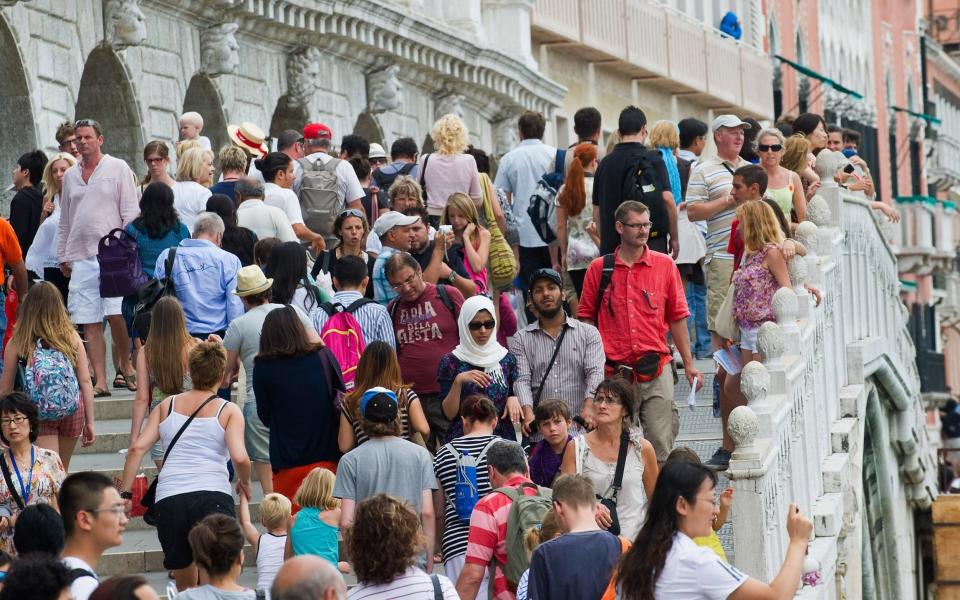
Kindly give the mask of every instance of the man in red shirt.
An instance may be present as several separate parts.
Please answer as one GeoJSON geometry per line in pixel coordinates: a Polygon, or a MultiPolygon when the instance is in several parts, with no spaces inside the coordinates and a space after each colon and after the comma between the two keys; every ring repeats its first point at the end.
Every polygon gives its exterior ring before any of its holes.
{"type": "MultiPolygon", "coordinates": [[[[471,515],[465,564],[455,586],[461,600],[475,600],[482,582],[487,578],[487,567],[495,568],[493,600],[515,600],[516,596],[510,589],[506,576],[500,566],[507,564],[507,553],[506,542],[508,518],[512,502],[507,495],[494,491],[483,497],[475,506],[471,515]]],[[[530,479],[525,453],[521,445],[513,441],[501,440],[491,444],[485,453],[491,486],[495,489],[505,487],[516,488],[525,483],[531,484],[520,491],[525,495],[535,495],[537,489],[530,479]]]]}
{"type": "Polygon", "coordinates": [[[661,463],[666,460],[679,431],[679,415],[675,405],[672,372],[668,367],[673,355],[665,342],[668,328],[683,361],[685,374],[691,385],[702,386],[704,377],[696,368],[691,354],[686,320],[689,315],[682,283],[677,267],[669,256],[647,248],[648,234],[651,222],[648,208],[640,202],[624,201],[615,211],[615,225],[621,242],[612,255],[595,259],[588,268],[578,310],[579,320],[597,325],[604,343],[608,376],[619,375],[633,382],[639,403],[639,419],[646,437],[652,444],[661,463]]]}

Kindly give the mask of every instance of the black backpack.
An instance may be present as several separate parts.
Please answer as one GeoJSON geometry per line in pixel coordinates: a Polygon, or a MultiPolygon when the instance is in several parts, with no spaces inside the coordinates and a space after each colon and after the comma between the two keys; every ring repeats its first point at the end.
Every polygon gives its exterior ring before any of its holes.
{"type": "Polygon", "coordinates": [[[373,180],[382,192],[386,193],[399,175],[409,175],[412,170],[416,167],[416,163],[405,163],[400,169],[395,172],[389,173],[384,173],[380,168],[374,171],[372,176],[373,180]]]}
{"type": "Polygon", "coordinates": [[[641,202],[649,209],[651,222],[650,238],[661,238],[666,236],[669,231],[669,218],[663,203],[663,183],[659,173],[663,168],[662,159],[656,151],[644,150],[633,154],[627,164],[620,194],[621,201],[632,200],[641,202]]]}
{"type": "MultiPolygon", "coordinates": [[[[456,309],[451,298],[450,297],[445,284],[438,283],[436,285],[438,297],[439,297],[443,305],[450,311],[456,321],[457,316],[456,309]]],[[[391,323],[395,323],[395,318],[398,311],[400,298],[396,296],[388,305],[388,309],[391,321],[391,323]]]]}
{"type": "Polygon", "coordinates": [[[153,279],[138,292],[138,301],[133,310],[133,325],[143,340],[147,339],[153,307],[163,296],[176,296],[175,286],[172,279],[172,271],[176,254],[177,246],[171,247],[165,260],[165,275],[163,279],[153,279]]]}

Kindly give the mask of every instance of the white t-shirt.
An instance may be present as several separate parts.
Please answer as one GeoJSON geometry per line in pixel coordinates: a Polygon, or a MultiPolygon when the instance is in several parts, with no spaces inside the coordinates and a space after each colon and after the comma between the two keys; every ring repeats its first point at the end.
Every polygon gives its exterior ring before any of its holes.
{"type": "Polygon", "coordinates": [[[237,211],[238,226],[250,229],[256,234],[258,239],[263,239],[274,236],[284,242],[298,240],[292,229],[291,223],[283,210],[275,206],[268,205],[259,200],[252,199],[245,201],[238,206],[237,211]]]}
{"type": "MultiPolygon", "coordinates": [[[[338,196],[343,206],[350,202],[363,198],[365,193],[353,168],[348,161],[341,160],[336,167],[336,173],[338,180],[338,196]]],[[[319,159],[325,165],[334,158],[328,154],[323,152],[316,152],[305,157],[313,164],[319,159]]]]}
{"type": "Polygon", "coordinates": [[[656,582],[655,595],[656,599],[685,600],[724,600],[747,580],[748,576],[722,560],[709,548],[696,545],[691,538],[679,532],[673,537],[673,544],[667,556],[662,573],[656,582]]]}
{"type": "MultiPolygon", "coordinates": [[[[430,576],[417,567],[411,567],[388,584],[359,584],[348,591],[348,600],[391,600],[397,598],[403,598],[431,600],[434,598],[434,589],[430,576]]],[[[438,575],[438,577],[444,600],[459,600],[459,596],[450,580],[445,575],[438,575]]]]}
{"type": "Polygon", "coordinates": [[[91,572],[95,576],[84,575],[75,579],[71,585],[70,591],[74,600],[88,600],[89,596],[94,592],[99,585],[100,581],[96,576],[94,569],[84,561],[76,557],[68,556],[63,558],[63,562],[69,570],[78,569],[82,569],[91,572]]]}
{"type": "Polygon", "coordinates": [[[265,183],[264,188],[265,204],[279,208],[285,213],[291,225],[304,223],[301,210],[300,204],[296,194],[292,190],[281,187],[273,183],[265,183]]]}
{"type": "Polygon", "coordinates": [[[174,199],[174,203],[181,222],[185,225],[192,234],[195,219],[198,214],[206,210],[206,202],[212,194],[209,189],[193,181],[178,181],[173,185],[174,199]]]}

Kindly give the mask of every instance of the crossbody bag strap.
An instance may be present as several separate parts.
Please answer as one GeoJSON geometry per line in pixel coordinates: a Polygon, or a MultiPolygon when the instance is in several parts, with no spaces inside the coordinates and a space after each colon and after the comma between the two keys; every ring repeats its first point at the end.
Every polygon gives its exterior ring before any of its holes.
{"type": "Polygon", "coordinates": [[[627,455],[628,448],[630,441],[628,431],[622,431],[618,456],[612,488],[614,493],[611,498],[616,504],[618,493],[621,489],[627,455]]]}
{"type": "Polygon", "coordinates": [[[205,406],[213,400],[219,397],[215,394],[208,398],[192,413],[184,424],[180,428],[171,441],[164,454],[162,464],[166,464],[167,457],[182,435],[198,414],[205,406]]]}
{"type": "Polygon", "coordinates": [[[555,362],[568,329],[566,322],[556,345],[550,361],[542,378],[533,403],[535,409],[538,405],[544,389],[545,382],[555,362]]]}
{"type": "Polygon", "coordinates": [[[172,271],[176,254],[177,248],[178,247],[174,246],[169,249],[168,255],[165,261],[165,276],[166,280],[164,286],[165,292],[175,288],[173,281],[172,271]]]}
{"type": "Polygon", "coordinates": [[[24,502],[16,490],[13,484],[9,468],[7,464],[5,456],[0,452],[0,472],[1,472],[6,485],[10,493],[20,510],[25,508],[24,502]]]}

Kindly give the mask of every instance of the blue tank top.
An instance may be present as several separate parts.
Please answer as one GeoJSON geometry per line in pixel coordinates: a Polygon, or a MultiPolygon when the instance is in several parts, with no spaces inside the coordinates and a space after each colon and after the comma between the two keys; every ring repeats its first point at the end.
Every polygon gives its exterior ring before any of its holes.
{"type": "Polygon", "coordinates": [[[332,526],[320,520],[320,510],[313,507],[303,507],[297,514],[297,518],[290,532],[291,544],[295,556],[307,554],[316,555],[329,561],[335,568],[338,564],[339,556],[338,527],[332,526]]]}

